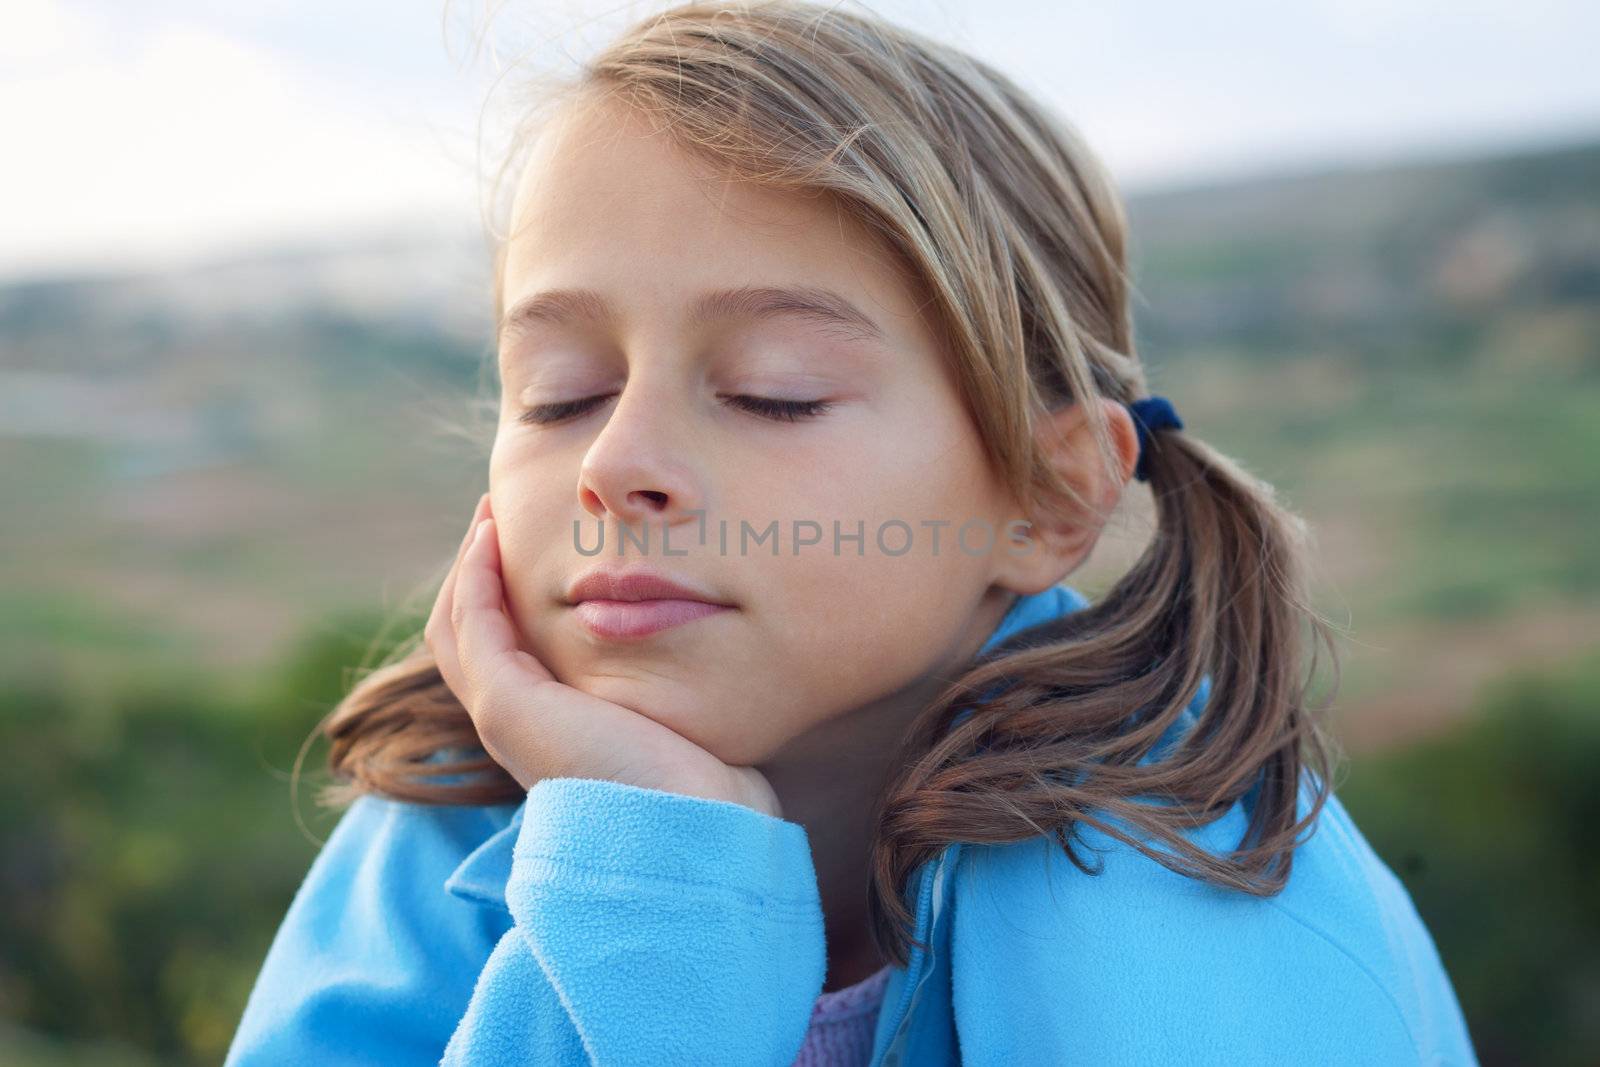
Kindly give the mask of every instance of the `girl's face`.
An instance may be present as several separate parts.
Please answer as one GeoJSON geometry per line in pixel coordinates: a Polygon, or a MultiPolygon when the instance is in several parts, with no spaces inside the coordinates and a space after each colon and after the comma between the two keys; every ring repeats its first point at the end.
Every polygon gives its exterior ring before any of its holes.
{"type": "Polygon", "coordinates": [[[959,665],[986,638],[1010,597],[996,583],[1016,545],[1005,525],[1020,515],[992,473],[911,282],[870,234],[831,201],[724,180],[618,104],[570,108],[544,131],[518,187],[502,295],[508,312],[498,349],[503,398],[489,474],[509,611],[526,647],[566,684],[648,715],[736,766],[763,763],[800,735],[959,665]],[[596,567],[654,571],[729,603],[732,608],[639,638],[596,637],[567,600],[570,583],[596,567]],[[826,404],[777,418],[747,398],[826,404]],[[632,540],[618,556],[619,523],[649,542],[647,554],[632,540]],[[971,520],[964,548],[956,534],[971,520]]]}

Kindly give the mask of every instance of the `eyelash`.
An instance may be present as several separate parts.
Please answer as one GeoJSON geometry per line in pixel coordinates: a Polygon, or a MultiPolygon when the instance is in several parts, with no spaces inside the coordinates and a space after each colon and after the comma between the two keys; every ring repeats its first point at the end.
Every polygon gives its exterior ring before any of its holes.
{"type": "MultiPolygon", "coordinates": [[[[734,395],[727,398],[731,405],[761,417],[779,421],[795,422],[821,415],[832,407],[833,402],[825,400],[797,401],[742,395],[734,395]]],[[[577,400],[537,405],[528,409],[517,420],[528,424],[547,425],[584,413],[597,401],[603,401],[606,396],[593,396],[577,400]]]]}

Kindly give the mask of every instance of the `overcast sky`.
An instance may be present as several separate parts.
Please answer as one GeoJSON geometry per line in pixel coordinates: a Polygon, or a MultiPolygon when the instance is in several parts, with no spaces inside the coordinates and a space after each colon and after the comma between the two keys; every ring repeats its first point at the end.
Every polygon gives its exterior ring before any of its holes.
{"type": "MultiPolygon", "coordinates": [[[[483,161],[476,156],[481,111],[491,140],[508,91],[490,89],[496,71],[525,53],[528,70],[564,70],[628,21],[665,4],[504,0],[8,0],[0,17],[0,122],[8,162],[0,171],[0,276],[172,260],[301,234],[380,226],[395,218],[476,225],[483,161]],[[490,10],[489,46],[475,47],[472,34],[490,10]]],[[[1591,0],[1224,0],[1202,5],[1189,0],[874,0],[865,6],[991,58],[1050,101],[1084,132],[1127,192],[1235,175],[1441,156],[1600,137],[1600,5],[1591,0]]]]}

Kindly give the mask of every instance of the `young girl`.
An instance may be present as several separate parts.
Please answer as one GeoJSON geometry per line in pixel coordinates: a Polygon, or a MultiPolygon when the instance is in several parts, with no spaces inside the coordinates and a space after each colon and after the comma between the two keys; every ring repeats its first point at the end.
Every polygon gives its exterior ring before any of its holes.
{"type": "Polygon", "coordinates": [[[272,945],[230,1051],[228,1064],[1377,1064],[1472,1064],[1475,1056],[1449,979],[1407,894],[1329,792],[1335,750],[1310,710],[1303,628],[1328,639],[1304,592],[1301,527],[1264,486],[1184,430],[1170,402],[1147,394],[1132,342],[1123,211],[1104,171],[1067,126],[994,70],[960,52],[863,15],[786,0],[756,5],[689,4],[644,21],[591,61],[530,138],[495,279],[501,407],[484,494],[423,631],[400,658],[365,676],[328,719],[332,768],[354,800],[313,864],[272,945]],[[1149,483],[1158,524],[1147,552],[1097,603],[1060,583],[1087,557],[1131,479],[1149,483]]]}

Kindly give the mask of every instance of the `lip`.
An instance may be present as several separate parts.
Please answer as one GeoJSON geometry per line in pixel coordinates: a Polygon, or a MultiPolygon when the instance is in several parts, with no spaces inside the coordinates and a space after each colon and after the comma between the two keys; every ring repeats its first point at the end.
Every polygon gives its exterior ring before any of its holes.
{"type": "Polygon", "coordinates": [[[570,586],[566,597],[579,621],[596,637],[611,639],[638,638],[732,609],[732,605],[700,589],[649,570],[621,571],[601,568],[587,572],[570,586]]]}

